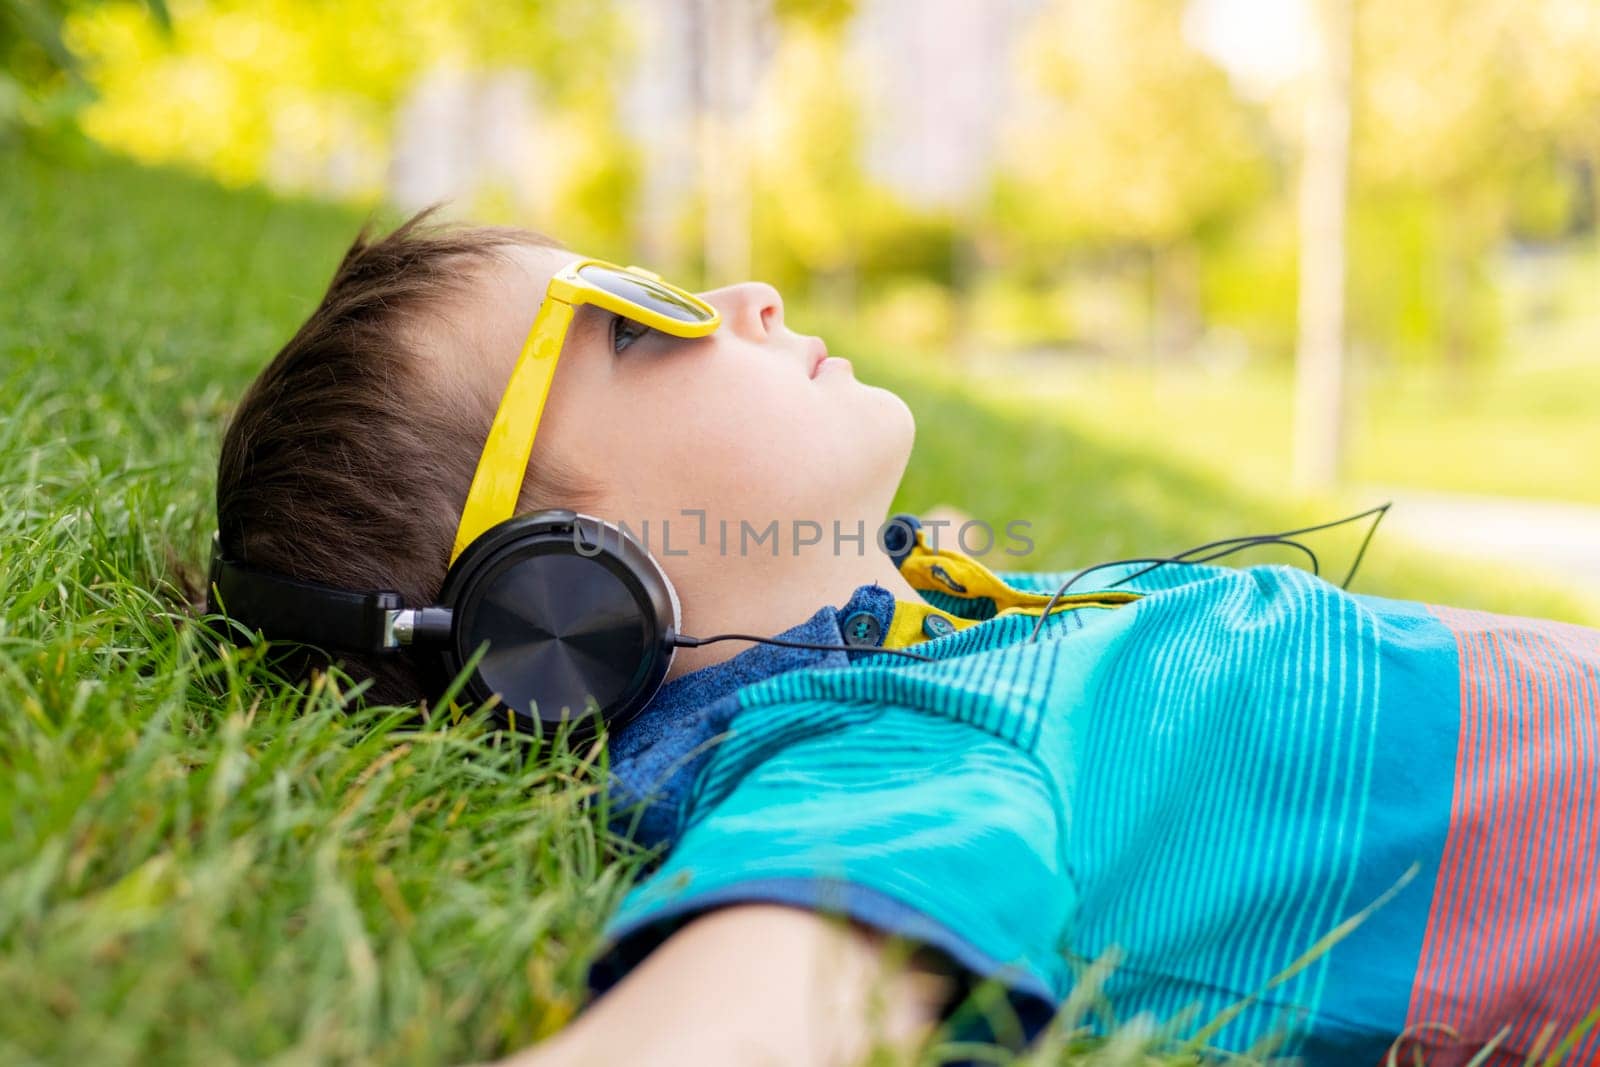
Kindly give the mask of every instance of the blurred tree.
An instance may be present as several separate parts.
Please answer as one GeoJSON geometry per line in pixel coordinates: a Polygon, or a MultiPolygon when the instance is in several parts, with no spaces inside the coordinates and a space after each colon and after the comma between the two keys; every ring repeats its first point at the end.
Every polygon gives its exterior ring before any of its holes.
{"type": "MultiPolygon", "coordinates": [[[[1392,349],[1427,356],[1438,354],[1455,369],[1496,349],[1499,333],[1489,259],[1518,218],[1549,210],[1549,188],[1574,158],[1600,158],[1600,12],[1590,0],[1411,0],[1406,5],[1365,0],[1358,6],[1354,146],[1354,220],[1358,245],[1353,313],[1365,334],[1390,339],[1392,349]],[[1530,195],[1545,202],[1520,213],[1530,195]]],[[[1547,216],[1542,225],[1548,231],[1563,228],[1547,216]]]]}
{"type": "Polygon", "coordinates": [[[1064,249],[1134,250],[1143,254],[1148,281],[1152,351],[1191,343],[1200,326],[1198,264],[1191,245],[1231,223],[1270,186],[1270,158],[1259,121],[1234,94],[1225,73],[1183,39],[1182,0],[1050,0],[1018,56],[1024,91],[1013,114],[1007,116],[990,223],[1010,253],[1026,260],[1060,261],[1064,249]]]}
{"type": "MultiPolygon", "coordinates": [[[[704,144],[685,134],[650,217],[673,249],[696,249],[716,282],[751,271],[795,293],[878,300],[929,310],[928,320],[979,321],[1021,344],[1091,339],[1113,349],[1171,352],[1192,348],[1214,326],[1246,337],[1252,349],[1287,357],[1295,345],[1296,231],[1289,162],[1299,138],[1297,84],[1266,104],[1237,95],[1227,75],[1184,38],[1185,0],[1037,0],[1037,18],[1017,38],[1014,103],[1001,114],[991,184],[979,217],[914,206],[864,171],[867,124],[858,87],[872,59],[852,34],[856,0],[648,0],[658,10],[750,15],[718,54],[743,66],[754,91],[724,110],[739,117],[704,144]],[[972,314],[933,308],[956,294],[974,302],[972,314]]],[[[68,79],[59,56],[78,57],[84,78],[102,91],[81,122],[96,139],[146,160],[183,162],[234,183],[307,171],[306,191],[325,192],[331,170],[351,196],[376,197],[386,189],[396,107],[431,69],[451,66],[477,73],[507,66],[535,73],[538,154],[524,167],[542,210],[524,221],[603,254],[627,254],[642,174],[661,161],[623,135],[617,108],[640,54],[711,87],[715,73],[677,31],[654,40],[617,0],[593,4],[348,0],[172,0],[173,34],[162,35],[159,0],[0,0],[0,48],[7,64],[0,111],[20,78],[68,79]],[[27,31],[26,16],[42,12],[50,33],[27,31]]],[[[1359,349],[1461,362],[1495,348],[1498,313],[1491,257],[1509,234],[1557,240],[1594,221],[1600,142],[1600,8],[1594,0],[1352,0],[1356,7],[1348,306],[1349,338],[1359,349]]],[[[521,202],[522,186],[495,193],[505,205],[521,202]]]]}
{"type": "MultiPolygon", "coordinates": [[[[0,0],[0,134],[18,126],[37,126],[68,115],[93,95],[77,57],[63,38],[62,27],[70,13],[89,7],[93,0],[0,0]]],[[[143,5],[163,32],[169,32],[171,23],[165,0],[144,0],[143,5]]]]}
{"type": "Polygon", "coordinates": [[[773,11],[780,22],[789,26],[804,25],[817,30],[839,34],[857,11],[857,0],[774,0],[773,11]]]}
{"type": "Polygon", "coordinates": [[[770,26],[766,5],[748,0],[692,0],[689,6],[697,55],[695,90],[704,208],[702,223],[705,275],[721,279],[747,279],[751,266],[752,189],[750,139],[751,101],[759,76],[756,70],[770,26]]]}
{"type": "Polygon", "coordinates": [[[97,139],[147,161],[186,163],[236,185],[264,178],[284,145],[314,159],[337,155],[349,172],[348,195],[373,199],[383,192],[396,105],[425,71],[438,64],[480,71],[512,67],[534,71],[549,126],[552,178],[530,176],[553,187],[552,219],[533,220],[572,243],[616,245],[632,167],[616,125],[613,77],[595,75],[621,66],[629,44],[612,4],[560,4],[547,0],[510,5],[442,0],[350,0],[333,7],[308,0],[175,0],[170,40],[155,32],[134,2],[107,3],[72,15],[63,32],[103,97],[83,114],[84,127],[97,139]]]}
{"type": "MultiPolygon", "coordinates": [[[[1600,147],[1600,5],[1588,0],[1355,0],[1347,313],[1351,345],[1380,359],[1438,363],[1454,372],[1501,349],[1506,328],[1496,259],[1509,236],[1550,242],[1593,228],[1593,174],[1600,147]]],[[[1213,325],[1240,327],[1260,350],[1287,355],[1294,344],[1293,302],[1283,296],[1296,282],[1288,188],[1262,199],[1204,245],[1205,305],[1213,325]]],[[[1299,143],[1306,81],[1287,82],[1267,103],[1277,143],[1285,149],[1299,143]]]]}
{"type": "MultiPolygon", "coordinates": [[[[1542,161],[1546,168],[1563,168],[1553,183],[1547,169],[1541,180],[1526,180],[1519,190],[1518,208],[1529,208],[1529,201],[1553,195],[1564,202],[1565,212],[1558,207],[1553,214],[1565,214],[1566,230],[1583,226],[1600,243],[1600,5],[1590,0],[1544,0],[1529,11],[1521,28],[1519,65],[1523,73],[1521,88],[1530,111],[1540,116],[1552,128],[1552,152],[1542,161]]],[[[1547,217],[1543,229],[1546,234],[1561,234],[1563,227],[1547,217]]],[[[1522,216],[1524,222],[1536,209],[1522,216]]]]}
{"type": "Polygon", "coordinates": [[[1302,489],[1326,490],[1339,479],[1344,434],[1345,380],[1346,230],[1350,152],[1351,62],[1354,0],[1312,0],[1314,37],[1305,104],[1298,186],[1300,263],[1293,458],[1294,479],[1302,489]]]}
{"type": "Polygon", "coordinates": [[[808,278],[817,276],[823,287],[850,289],[861,246],[862,200],[868,195],[861,168],[861,108],[847,75],[850,59],[843,34],[843,20],[826,4],[818,16],[809,5],[790,3],[780,10],[782,33],[752,114],[754,196],[760,206],[751,223],[757,262],[775,275],[773,280],[786,287],[806,284],[808,278]]]}

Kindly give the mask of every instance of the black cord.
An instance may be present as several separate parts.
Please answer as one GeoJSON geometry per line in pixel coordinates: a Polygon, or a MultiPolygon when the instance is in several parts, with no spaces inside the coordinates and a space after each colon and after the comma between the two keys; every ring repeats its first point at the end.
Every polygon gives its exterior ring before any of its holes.
{"type": "Polygon", "coordinates": [[[700,638],[679,634],[672,639],[677,647],[695,647],[726,640],[742,640],[803,649],[852,651],[894,654],[925,662],[932,662],[934,657],[899,649],[892,649],[873,646],[858,646],[803,642],[745,634],[729,633],[700,638]]]}
{"type": "Polygon", "coordinates": [[[1370,513],[1375,513],[1374,520],[1365,535],[1350,570],[1340,588],[1347,589],[1362,561],[1366,551],[1375,534],[1379,524],[1392,506],[1392,501],[1388,501],[1374,509],[1370,509],[1370,513]]]}
{"type": "MultiPolygon", "coordinates": [[[[1141,557],[1100,563],[1076,572],[1061,584],[1051,596],[1027,640],[1035,641],[1050,613],[1065,593],[1085,575],[1113,567],[1144,563],[1150,566],[1112,582],[1110,589],[1169,564],[1197,565],[1225,557],[1258,545],[1276,544],[1297,549],[1309,558],[1313,574],[1320,576],[1320,562],[1315,552],[1294,537],[1347,524],[1368,516],[1375,517],[1341,586],[1347,588],[1357,571],[1379,524],[1393,503],[1386,503],[1340,519],[1279,533],[1250,535],[1221,539],[1201,544],[1169,557],[1141,557]],[[1208,554],[1194,558],[1199,552],[1208,554]]],[[[741,640],[801,649],[870,652],[897,655],[924,662],[933,662],[933,657],[902,649],[803,642],[747,634],[728,633],[699,638],[679,634],[672,637],[676,647],[695,647],[727,640],[741,640]]]]}
{"type": "Polygon", "coordinates": [[[1047,606],[1046,613],[1055,606],[1057,599],[1063,595],[1085,575],[1108,568],[1144,563],[1152,564],[1143,570],[1125,576],[1112,583],[1108,588],[1113,588],[1169,563],[1200,564],[1235,553],[1259,544],[1277,543],[1296,548],[1306,554],[1310,558],[1314,574],[1320,574],[1320,564],[1317,556],[1310,548],[1299,542],[1275,535],[1254,535],[1247,538],[1231,539],[1227,542],[1214,542],[1213,545],[1236,542],[1233,546],[1200,558],[1191,560],[1186,558],[1187,553],[1169,557],[1139,557],[1103,562],[1076,572],[1060,586],[1047,606]]]}
{"type": "Polygon", "coordinates": [[[1111,583],[1111,589],[1155,569],[1163,563],[1176,562],[1193,565],[1201,564],[1225,557],[1258,545],[1278,544],[1297,549],[1309,558],[1313,575],[1320,576],[1320,562],[1315,552],[1303,543],[1288,537],[1276,535],[1260,535],[1255,537],[1232,539],[1229,546],[1211,554],[1191,559],[1186,558],[1184,554],[1154,563],[1145,569],[1122,577],[1111,583]]]}
{"type": "Polygon", "coordinates": [[[1170,563],[1193,565],[1209,562],[1261,544],[1279,544],[1298,549],[1310,559],[1313,574],[1320,575],[1320,562],[1314,551],[1298,541],[1275,535],[1256,535],[1249,538],[1230,539],[1234,544],[1208,555],[1194,559],[1186,559],[1183,554],[1170,557],[1143,557],[1104,562],[1075,573],[1056,590],[1030,633],[1028,641],[1035,641],[1046,620],[1058,601],[1078,579],[1091,572],[1114,567],[1142,563],[1150,563],[1145,569],[1122,577],[1106,588],[1112,588],[1170,563]]]}
{"type": "Polygon", "coordinates": [[[1089,573],[1113,567],[1144,563],[1150,565],[1141,570],[1118,579],[1112,587],[1148,573],[1162,566],[1174,563],[1192,565],[1208,562],[1260,544],[1280,544],[1299,549],[1311,559],[1314,574],[1320,575],[1320,566],[1316,554],[1305,545],[1292,539],[1299,535],[1321,531],[1350,523],[1369,516],[1375,516],[1366,533],[1341,587],[1347,589],[1355,576],[1378,526],[1393,504],[1389,502],[1336,520],[1273,534],[1263,534],[1221,539],[1198,545],[1170,557],[1141,557],[1100,563],[1074,573],[1055,590],[1027,639],[1030,643],[1036,640],[1051,612],[1061,597],[1080,579],[1089,573]],[[1188,558],[1196,554],[1219,548],[1223,550],[1195,559],[1188,558]]]}
{"type": "MultiPolygon", "coordinates": [[[[1296,549],[1308,556],[1313,575],[1320,577],[1320,561],[1315,552],[1302,542],[1289,538],[1274,536],[1263,536],[1193,560],[1183,560],[1187,563],[1200,564],[1231,555],[1257,545],[1278,544],[1296,549]]],[[[1129,580],[1134,576],[1127,576],[1112,585],[1129,580]]]]}
{"type": "Polygon", "coordinates": [[[1381,522],[1392,505],[1391,501],[1336,520],[1274,534],[1252,535],[1223,539],[1196,546],[1170,558],[1176,561],[1185,561],[1187,557],[1218,546],[1240,542],[1254,542],[1269,538],[1291,538],[1348,524],[1370,515],[1376,516],[1365,537],[1350,570],[1340,587],[1347,588],[1362,560],[1367,547],[1381,522]]]}

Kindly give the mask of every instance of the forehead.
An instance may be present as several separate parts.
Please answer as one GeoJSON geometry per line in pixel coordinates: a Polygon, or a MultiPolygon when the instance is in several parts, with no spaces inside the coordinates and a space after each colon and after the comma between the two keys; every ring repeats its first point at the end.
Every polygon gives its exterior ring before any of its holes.
{"type": "Polygon", "coordinates": [[[551,277],[564,266],[581,258],[580,254],[571,250],[533,244],[520,243],[501,247],[501,256],[491,259],[490,288],[495,290],[491,299],[500,300],[509,299],[531,311],[542,297],[551,277]]]}
{"type": "MultiPolygon", "coordinates": [[[[518,244],[502,247],[499,255],[490,259],[482,272],[483,284],[475,289],[475,331],[478,350],[493,364],[512,358],[519,352],[553,275],[567,265],[585,257],[572,250],[532,244],[518,244]]],[[[597,317],[581,309],[568,338],[580,341],[594,326],[597,317]]]]}
{"type": "MultiPolygon", "coordinates": [[[[560,248],[522,243],[502,246],[492,255],[463,266],[471,274],[471,282],[462,295],[437,309],[438,313],[416,327],[422,332],[419,348],[426,356],[422,370],[429,386],[444,397],[477,407],[493,404],[519,354],[551,277],[567,264],[583,257],[577,252],[560,248]]],[[[583,344],[595,321],[591,317],[579,315],[569,334],[569,343],[583,344]]]]}

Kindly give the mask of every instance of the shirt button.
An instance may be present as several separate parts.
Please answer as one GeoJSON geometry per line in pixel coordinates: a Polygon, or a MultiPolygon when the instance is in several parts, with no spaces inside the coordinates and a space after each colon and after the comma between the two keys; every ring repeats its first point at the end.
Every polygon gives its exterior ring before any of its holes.
{"type": "Polygon", "coordinates": [[[931,614],[925,617],[922,629],[927,638],[936,638],[944,636],[954,631],[954,626],[949,620],[939,615],[931,614]]]}
{"type": "Polygon", "coordinates": [[[845,621],[842,628],[844,638],[847,644],[854,646],[876,646],[881,636],[881,626],[876,616],[869,612],[861,611],[850,615],[845,621]]]}

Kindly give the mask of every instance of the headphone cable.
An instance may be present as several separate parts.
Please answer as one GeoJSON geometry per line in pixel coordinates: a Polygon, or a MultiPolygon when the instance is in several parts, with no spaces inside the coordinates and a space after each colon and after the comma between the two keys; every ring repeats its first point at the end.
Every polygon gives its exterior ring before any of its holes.
{"type": "Polygon", "coordinates": [[[764,637],[748,634],[726,633],[699,638],[681,634],[673,636],[673,644],[678,647],[695,647],[727,640],[741,640],[802,649],[851,651],[894,654],[925,662],[933,662],[933,657],[901,649],[893,649],[874,646],[857,646],[822,643],[801,642],[785,639],[764,637]]]}
{"type": "MultiPolygon", "coordinates": [[[[1374,516],[1341,587],[1348,588],[1379,525],[1393,503],[1386,503],[1333,521],[1276,533],[1227,538],[1201,544],[1169,557],[1142,557],[1100,563],[1076,572],[1058,587],[1046,605],[1027,640],[1033,642],[1060,598],[1081,578],[1092,572],[1116,566],[1144,563],[1149,565],[1112,583],[1114,587],[1169,564],[1195,565],[1212,561],[1258,545],[1275,544],[1297,549],[1309,558],[1313,574],[1320,577],[1320,562],[1315,552],[1294,537],[1344,525],[1368,516],[1374,516]],[[1190,559],[1203,551],[1208,554],[1190,559]]],[[[724,633],[701,638],[677,633],[671,640],[676,647],[698,647],[731,639],[808,650],[884,653],[924,662],[934,662],[934,657],[902,649],[807,642],[738,633],[724,633]]]]}
{"type": "Polygon", "coordinates": [[[1198,545],[1170,557],[1145,557],[1105,562],[1075,572],[1056,589],[1027,639],[1030,643],[1036,640],[1051,612],[1059,600],[1079,579],[1092,572],[1117,566],[1145,563],[1149,565],[1112,583],[1111,588],[1172,563],[1191,565],[1208,562],[1260,544],[1279,544],[1295,548],[1305,553],[1311,560],[1314,574],[1321,575],[1317,555],[1308,547],[1293,539],[1299,535],[1321,531],[1350,523],[1369,516],[1374,516],[1341,587],[1348,589],[1382,520],[1392,506],[1392,500],[1380,505],[1336,520],[1272,534],[1261,534],[1221,539],[1198,545]],[[1221,549],[1196,559],[1187,558],[1211,549],[1221,549]]]}

